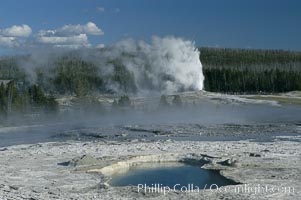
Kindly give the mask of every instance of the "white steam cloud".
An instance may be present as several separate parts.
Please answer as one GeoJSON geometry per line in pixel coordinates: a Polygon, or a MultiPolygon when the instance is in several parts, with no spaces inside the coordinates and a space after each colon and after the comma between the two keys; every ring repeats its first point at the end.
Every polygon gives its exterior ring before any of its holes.
{"type": "MultiPolygon", "coordinates": [[[[193,42],[179,38],[171,37],[158,38],[154,36],[149,44],[143,41],[136,41],[129,39],[118,42],[104,49],[98,57],[102,60],[117,60],[126,66],[127,70],[133,74],[135,79],[135,83],[139,92],[147,93],[151,90],[167,93],[171,93],[190,90],[202,90],[204,78],[202,71],[202,65],[200,61],[198,49],[195,46],[193,42]]],[[[118,90],[118,86],[114,87],[112,89],[118,90]]],[[[111,66],[106,66],[107,68],[111,68],[111,66]]]]}
{"type": "MultiPolygon", "coordinates": [[[[137,93],[141,95],[146,95],[152,93],[159,93],[170,94],[183,91],[202,90],[204,78],[202,70],[202,66],[199,56],[200,54],[194,43],[194,42],[170,36],[162,38],[158,37],[153,37],[150,42],[140,41],[136,41],[132,39],[123,40],[108,46],[100,45],[97,49],[89,48],[83,48],[76,50],[70,52],[70,48],[44,48],[43,51],[37,49],[33,51],[29,59],[23,60],[20,64],[27,72],[31,78],[30,82],[34,82],[36,67],[44,67],[45,75],[50,76],[50,72],[55,65],[56,60],[62,56],[71,55],[75,56],[86,62],[93,63],[99,70],[99,76],[103,81],[102,90],[118,93],[137,93]],[[116,73],[118,74],[123,81],[116,81],[116,73]],[[116,69],[117,64],[119,67],[119,73],[116,69]],[[125,89],[129,83],[128,88],[136,88],[134,89],[125,89]]],[[[45,37],[43,42],[51,42],[55,39],[56,44],[64,45],[68,44],[67,38],[61,37],[56,38],[52,37],[50,41],[45,37]]],[[[82,42],[79,38],[78,43],[82,42]]]]}

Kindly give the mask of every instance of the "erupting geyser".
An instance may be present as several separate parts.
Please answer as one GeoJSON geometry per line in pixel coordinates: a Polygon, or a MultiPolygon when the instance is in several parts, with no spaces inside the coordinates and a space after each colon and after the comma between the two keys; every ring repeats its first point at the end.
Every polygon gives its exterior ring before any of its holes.
{"type": "MultiPolygon", "coordinates": [[[[165,38],[153,37],[150,42],[138,41],[131,39],[125,39],[97,50],[86,48],[74,50],[59,48],[49,49],[49,51],[36,51],[32,54],[30,59],[23,59],[20,64],[33,78],[36,71],[35,66],[41,67],[46,66],[45,70],[45,80],[55,80],[59,73],[50,73],[55,70],[47,69],[57,67],[57,60],[62,61],[60,58],[69,57],[69,63],[67,63],[68,59],[63,59],[64,66],[68,68],[73,68],[72,75],[66,74],[72,82],[74,75],[80,76],[79,80],[83,79],[82,74],[88,74],[89,72],[82,73],[81,71],[77,72],[76,70],[81,70],[80,65],[81,61],[91,63],[98,69],[94,72],[102,81],[102,85],[95,86],[95,88],[99,87],[102,92],[110,91],[116,93],[130,93],[147,94],[155,92],[166,94],[185,91],[202,90],[204,78],[198,50],[192,41],[182,39],[170,36],[165,38]],[[47,75],[55,77],[46,77],[47,75]]],[[[84,84],[92,84],[84,82],[84,84]]]]}
{"type": "Polygon", "coordinates": [[[125,65],[128,70],[134,74],[136,84],[140,92],[152,90],[168,93],[172,93],[180,91],[193,90],[202,90],[204,78],[202,70],[202,65],[199,56],[199,52],[192,41],[184,40],[180,38],[170,37],[158,38],[160,37],[153,37],[150,43],[148,43],[141,41],[135,41],[131,39],[124,40],[108,47],[106,51],[108,56],[112,58],[118,58],[125,65]],[[129,56],[123,56],[125,55],[131,55],[129,56]]]}

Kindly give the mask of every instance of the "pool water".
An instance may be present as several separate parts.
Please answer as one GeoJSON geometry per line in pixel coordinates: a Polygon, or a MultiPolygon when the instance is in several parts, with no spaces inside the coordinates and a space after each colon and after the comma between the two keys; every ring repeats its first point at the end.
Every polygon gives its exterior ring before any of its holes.
{"type": "Polygon", "coordinates": [[[161,186],[159,187],[167,187],[174,188],[176,184],[181,185],[192,185],[197,187],[201,189],[208,189],[212,185],[217,185],[218,187],[228,185],[233,185],[238,184],[233,181],[222,176],[218,171],[214,170],[209,170],[200,168],[200,166],[184,164],[176,162],[174,163],[146,163],[142,164],[132,167],[127,171],[113,174],[111,179],[109,183],[112,186],[138,186],[140,183],[149,187],[152,187],[156,184],[161,186]]]}

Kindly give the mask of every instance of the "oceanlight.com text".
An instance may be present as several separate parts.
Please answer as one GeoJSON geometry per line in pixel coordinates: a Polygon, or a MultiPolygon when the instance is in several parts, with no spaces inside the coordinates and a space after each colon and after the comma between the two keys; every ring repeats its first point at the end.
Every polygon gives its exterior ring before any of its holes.
{"type": "Polygon", "coordinates": [[[148,193],[161,193],[165,195],[166,194],[170,192],[178,191],[185,193],[199,193],[207,191],[221,193],[238,193],[255,194],[266,193],[270,194],[275,193],[284,193],[289,194],[294,193],[296,192],[294,187],[292,186],[277,186],[273,185],[251,184],[243,184],[227,186],[219,187],[217,184],[205,185],[201,188],[192,184],[183,185],[179,184],[176,184],[172,187],[167,186],[163,186],[163,184],[156,183],[156,184],[147,185],[145,184],[138,184],[137,187],[138,194],[139,192],[148,193]]]}

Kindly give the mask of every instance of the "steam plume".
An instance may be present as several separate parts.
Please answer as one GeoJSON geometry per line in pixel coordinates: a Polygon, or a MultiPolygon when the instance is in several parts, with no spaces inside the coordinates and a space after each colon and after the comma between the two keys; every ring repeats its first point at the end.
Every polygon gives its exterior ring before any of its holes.
{"type": "Polygon", "coordinates": [[[153,89],[168,93],[172,93],[180,91],[191,90],[202,90],[204,78],[202,71],[202,65],[199,58],[199,52],[193,42],[184,40],[180,38],[170,37],[161,38],[157,37],[153,37],[150,43],[139,41],[138,42],[130,39],[121,41],[113,45],[108,48],[108,55],[117,58],[121,58],[122,62],[135,76],[136,85],[138,86],[139,91],[149,90],[149,86],[144,86],[143,82],[148,81],[153,89]],[[133,55],[128,57],[122,56],[128,54],[128,55],[133,55]]]}
{"type": "MultiPolygon", "coordinates": [[[[138,94],[146,94],[156,92],[168,94],[182,91],[193,90],[202,90],[204,78],[202,71],[202,65],[199,58],[199,52],[193,42],[171,36],[162,38],[156,37],[152,37],[151,42],[140,41],[136,41],[132,39],[126,39],[105,47],[101,48],[97,50],[89,48],[80,49],[76,51],[76,55],[80,57],[83,61],[92,62],[99,70],[99,76],[105,80],[105,89],[118,93],[125,92],[122,88],[122,83],[116,81],[112,78],[115,72],[115,67],[116,63],[121,66],[129,73],[138,94]]],[[[70,52],[70,50],[56,47],[47,51],[34,51],[30,58],[19,65],[25,67],[33,77],[35,67],[52,68],[55,64],[54,60],[70,52]]]]}

